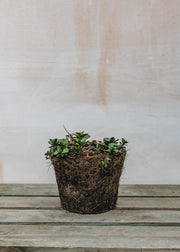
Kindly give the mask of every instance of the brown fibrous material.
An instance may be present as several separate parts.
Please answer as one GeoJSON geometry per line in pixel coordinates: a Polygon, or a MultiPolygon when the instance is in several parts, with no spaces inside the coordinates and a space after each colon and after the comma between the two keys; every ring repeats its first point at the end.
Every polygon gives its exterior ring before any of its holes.
{"type": "Polygon", "coordinates": [[[119,179],[121,175],[126,154],[126,150],[123,149],[119,155],[115,156],[110,156],[111,159],[106,169],[101,163],[106,157],[110,157],[108,153],[97,154],[93,151],[85,152],[81,152],[76,155],[68,155],[67,157],[61,158],[54,157],[52,161],[55,171],[56,179],[60,196],[62,208],[69,211],[84,214],[93,214],[105,212],[111,210],[115,208],[117,199],[119,183],[119,179]]]}

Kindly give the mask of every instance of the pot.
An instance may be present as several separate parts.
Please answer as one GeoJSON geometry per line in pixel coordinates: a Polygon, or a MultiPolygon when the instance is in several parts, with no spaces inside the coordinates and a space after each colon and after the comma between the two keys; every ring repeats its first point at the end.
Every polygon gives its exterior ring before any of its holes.
{"type": "Polygon", "coordinates": [[[105,153],[97,154],[92,151],[86,152],[82,152],[76,155],[68,156],[63,158],[59,158],[55,157],[51,160],[54,167],[61,203],[62,208],[71,212],[79,213],[84,214],[95,214],[105,212],[111,210],[115,208],[118,194],[119,180],[121,175],[126,154],[126,150],[124,148],[119,155],[115,156],[110,156],[111,159],[107,167],[102,166],[102,161],[107,157],[109,157],[109,153],[105,153]]]}

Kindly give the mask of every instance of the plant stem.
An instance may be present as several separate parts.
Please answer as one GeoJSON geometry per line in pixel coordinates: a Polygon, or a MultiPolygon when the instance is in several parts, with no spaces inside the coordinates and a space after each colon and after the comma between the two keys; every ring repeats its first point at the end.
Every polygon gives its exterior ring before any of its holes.
{"type": "Polygon", "coordinates": [[[63,126],[69,137],[70,141],[71,144],[72,142],[72,138],[70,133],[66,128],[64,125],[63,126]]]}

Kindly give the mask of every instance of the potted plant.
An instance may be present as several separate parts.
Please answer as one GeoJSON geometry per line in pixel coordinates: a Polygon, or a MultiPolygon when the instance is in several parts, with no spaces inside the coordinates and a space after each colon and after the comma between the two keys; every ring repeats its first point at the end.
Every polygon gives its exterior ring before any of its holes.
{"type": "Polygon", "coordinates": [[[65,138],[59,139],[50,139],[48,143],[50,144],[49,149],[45,154],[46,158],[51,160],[54,167],[62,208],[68,211],[85,214],[92,214],[105,212],[109,210],[114,209],[116,204],[119,184],[119,179],[121,175],[126,154],[126,146],[127,142],[123,137],[120,142],[119,139],[105,137],[102,141],[93,140],[89,141],[90,136],[88,133],[80,132],[71,133],[65,128],[67,134],[65,138]]]}

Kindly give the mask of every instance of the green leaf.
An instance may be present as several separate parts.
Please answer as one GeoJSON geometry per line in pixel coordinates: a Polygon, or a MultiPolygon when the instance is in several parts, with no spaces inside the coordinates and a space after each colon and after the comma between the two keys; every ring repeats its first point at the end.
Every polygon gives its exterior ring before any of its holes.
{"type": "Polygon", "coordinates": [[[47,142],[52,145],[55,143],[55,140],[53,139],[51,139],[47,142]]]}
{"type": "Polygon", "coordinates": [[[119,152],[119,150],[117,149],[113,149],[113,152],[116,154],[120,153],[119,152]]]}
{"type": "Polygon", "coordinates": [[[105,157],[105,162],[107,162],[111,160],[111,158],[107,157],[105,157]]]}
{"type": "Polygon", "coordinates": [[[55,150],[54,155],[56,155],[62,152],[62,150],[60,146],[58,144],[56,151],[55,150]]]}
{"type": "Polygon", "coordinates": [[[103,142],[110,142],[110,138],[106,137],[103,139],[103,142]]]}
{"type": "Polygon", "coordinates": [[[116,138],[112,137],[110,139],[111,144],[113,141],[113,143],[117,143],[119,139],[114,139],[116,138]]]}
{"type": "Polygon", "coordinates": [[[65,138],[63,139],[58,139],[58,141],[57,142],[62,145],[66,145],[68,142],[69,141],[65,138]]]}
{"type": "Polygon", "coordinates": [[[61,148],[58,144],[57,149],[57,151],[60,152],[63,150],[61,148]]]}
{"type": "Polygon", "coordinates": [[[118,146],[116,143],[109,143],[108,146],[109,150],[110,149],[114,148],[118,146]]]}
{"type": "Polygon", "coordinates": [[[68,153],[69,152],[69,148],[64,148],[62,152],[64,154],[68,153]]]}
{"type": "Polygon", "coordinates": [[[91,135],[87,134],[81,139],[81,142],[87,142],[85,141],[91,137],[89,136],[91,135]]]}
{"type": "Polygon", "coordinates": [[[123,140],[121,140],[123,144],[125,144],[129,142],[123,138],[121,139],[123,140]]]}

